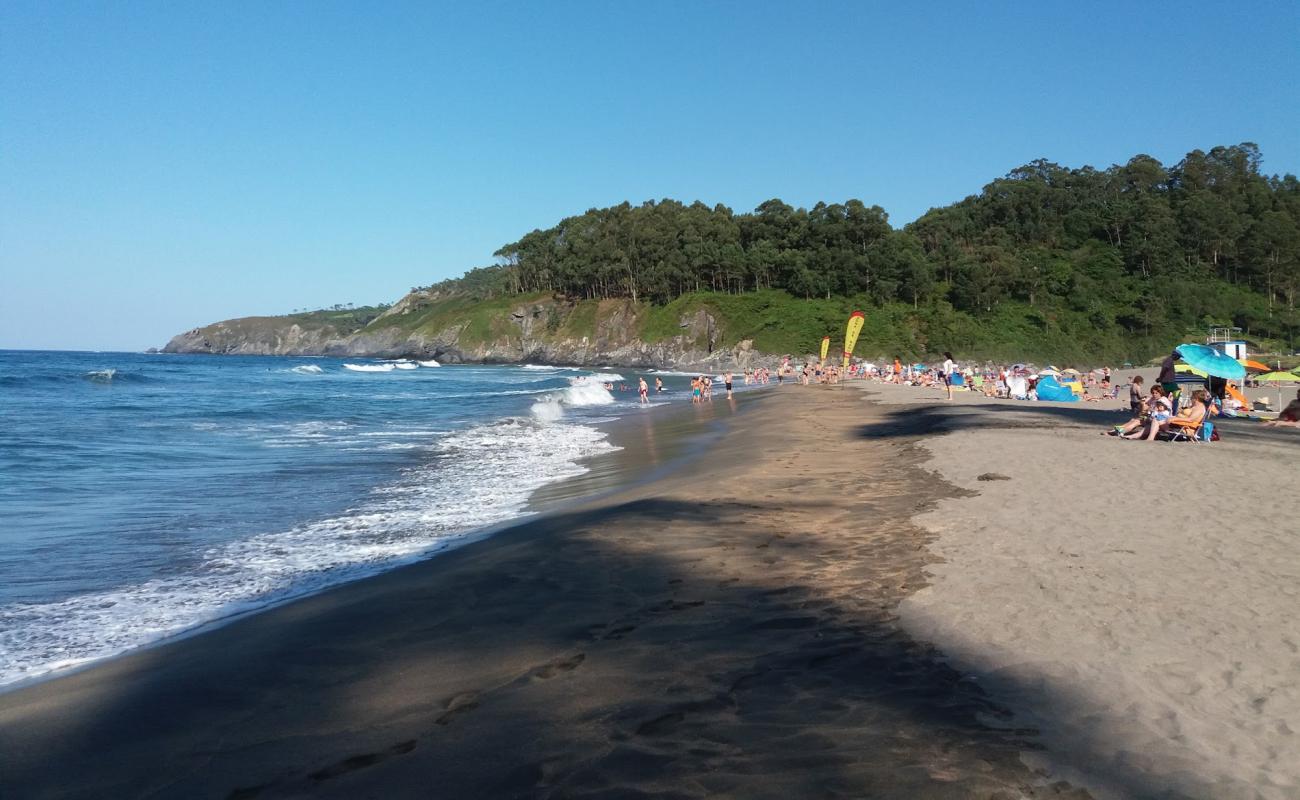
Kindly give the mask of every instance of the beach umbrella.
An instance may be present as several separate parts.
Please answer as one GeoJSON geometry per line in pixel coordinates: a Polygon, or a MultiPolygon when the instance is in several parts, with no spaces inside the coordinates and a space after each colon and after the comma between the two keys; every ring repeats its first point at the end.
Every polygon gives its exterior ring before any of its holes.
{"type": "Polygon", "coordinates": [[[1175,372],[1181,374],[1188,374],[1202,378],[1207,378],[1208,374],[1203,370],[1198,369],[1187,364],[1180,364],[1175,366],[1175,372]]]}
{"type": "Polygon", "coordinates": [[[1249,371],[1268,372],[1272,369],[1261,362],[1253,360],[1244,359],[1238,361],[1249,371]]]}
{"type": "Polygon", "coordinates": [[[1256,380],[1262,382],[1274,382],[1278,384],[1278,404],[1280,410],[1282,407],[1281,396],[1283,383],[1300,383],[1300,376],[1289,372],[1278,371],[1257,375],[1256,380]]]}
{"type": "Polygon", "coordinates": [[[1079,371],[1073,368],[1068,368],[1064,370],[1063,369],[1062,374],[1073,375],[1077,376],[1082,374],[1079,371]]]}
{"type": "Polygon", "coordinates": [[[1049,367],[1045,369],[1038,372],[1038,376],[1059,376],[1061,373],[1053,368],[1049,367]]]}
{"type": "Polygon", "coordinates": [[[1203,345],[1189,344],[1182,344],[1175,349],[1184,362],[1193,367],[1203,371],[1208,375],[1236,381],[1242,380],[1246,373],[1245,367],[1232,358],[1221,352],[1203,345]]]}

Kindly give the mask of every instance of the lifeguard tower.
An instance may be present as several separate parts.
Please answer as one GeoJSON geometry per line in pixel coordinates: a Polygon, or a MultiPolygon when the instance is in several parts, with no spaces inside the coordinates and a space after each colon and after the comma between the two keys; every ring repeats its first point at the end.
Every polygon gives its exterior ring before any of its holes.
{"type": "Polygon", "coordinates": [[[1238,361],[1247,359],[1247,346],[1245,341],[1239,338],[1242,328],[1234,327],[1212,327],[1206,341],[1208,346],[1238,361]]]}

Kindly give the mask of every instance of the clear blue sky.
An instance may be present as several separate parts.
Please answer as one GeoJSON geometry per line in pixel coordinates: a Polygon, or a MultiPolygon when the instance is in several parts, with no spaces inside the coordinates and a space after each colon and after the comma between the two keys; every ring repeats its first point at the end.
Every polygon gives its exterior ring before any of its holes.
{"type": "Polygon", "coordinates": [[[0,5],[0,348],[138,349],[164,343],[174,333],[218,319],[348,302],[393,301],[407,290],[488,263],[497,247],[589,207],[664,197],[726,203],[740,212],[774,196],[798,206],[857,197],[886,208],[897,225],[977,191],[988,181],[1033,158],[1104,167],[1144,151],[1171,165],[1192,149],[1252,140],[1261,146],[1267,173],[1300,172],[1300,4],[1172,3],[516,3],[352,2],[84,3],[7,0],[0,5]]]}

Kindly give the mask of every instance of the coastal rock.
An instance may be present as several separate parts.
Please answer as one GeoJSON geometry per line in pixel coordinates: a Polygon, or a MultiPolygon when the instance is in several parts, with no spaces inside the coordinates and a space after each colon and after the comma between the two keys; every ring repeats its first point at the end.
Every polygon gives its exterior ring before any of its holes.
{"type": "Polygon", "coordinates": [[[649,341],[643,336],[647,306],[626,301],[577,301],[551,297],[540,297],[507,305],[468,300],[463,295],[417,289],[365,324],[345,324],[324,311],[280,317],[251,317],[222,321],[173,336],[162,352],[185,353],[438,359],[439,363],[536,363],[585,366],[613,365],[665,369],[734,370],[776,364],[776,357],[756,351],[748,338],[727,347],[718,319],[703,307],[682,314],[677,320],[676,335],[649,341]]]}

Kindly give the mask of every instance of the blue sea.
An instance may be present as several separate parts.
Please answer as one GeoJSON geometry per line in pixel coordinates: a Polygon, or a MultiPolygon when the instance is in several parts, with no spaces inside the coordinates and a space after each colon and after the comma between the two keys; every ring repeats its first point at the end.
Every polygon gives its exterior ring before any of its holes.
{"type": "MultiPolygon", "coordinates": [[[[521,515],[536,488],[585,472],[583,460],[614,449],[597,423],[641,411],[634,391],[619,392],[624,374],[548,367],[440,366],[433,362],[146,354],[0,351],[0,686],[112,655],[179,633],[430,555],[482,528],[521,515]]],[[[655,401],[684,400],[686,377],[667,376],[671,391],[655,401]]]]}

